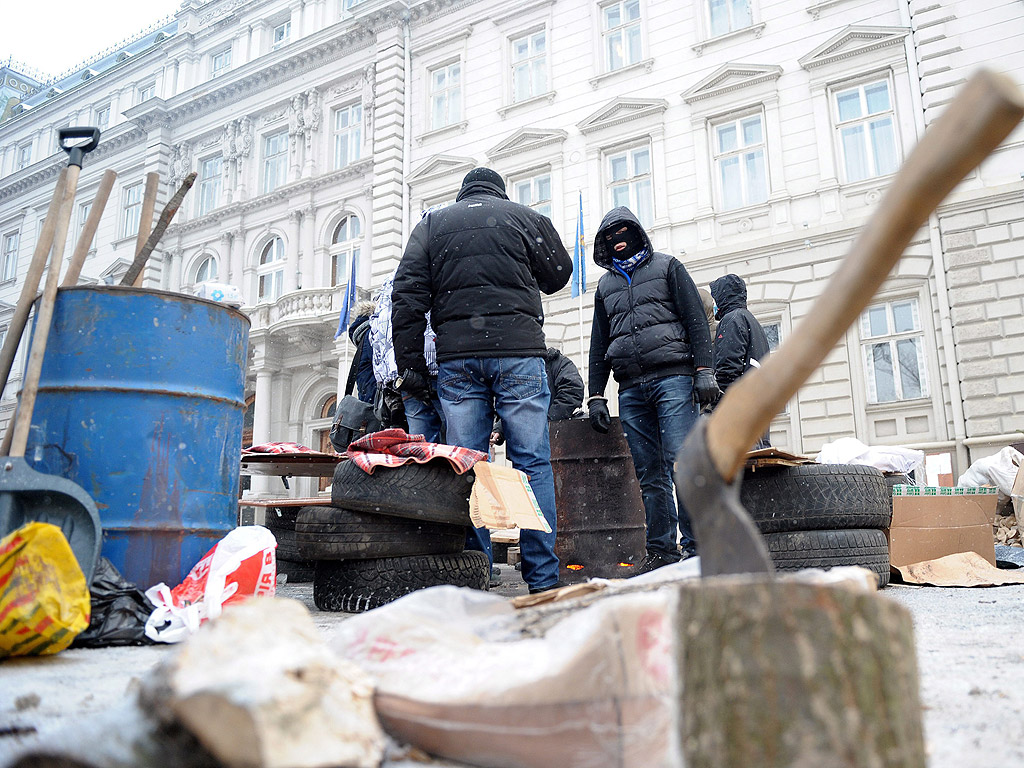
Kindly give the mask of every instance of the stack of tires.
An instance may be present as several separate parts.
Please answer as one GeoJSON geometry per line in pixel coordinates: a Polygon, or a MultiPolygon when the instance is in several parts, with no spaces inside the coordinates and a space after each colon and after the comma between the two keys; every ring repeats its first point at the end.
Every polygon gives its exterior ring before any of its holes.
{"type": "Polygon", "coordinates": [[[434,460],[423,464],[411,463],[391,468],[378,468],[370,475],[350,461],[340,462],[335,471],[330,506],[301,507],[296,516],[293,533],[298,559],[314,562],[313,593],[315,606],[324,611],[362,612],[377,607],[421,588],[446,584],[482,589],[488,588],[490,565],[485,553],[463,550],[469,521],[469,497],[474,473],[457,474],[446,460],[434,460]]]}
{"type": "Polygon", "coordinates": [[[876,573],[881,588],[889,584],[890,568],[888,545],[885,533],[892,517],[891,484],[875,467],[852,465],[806,464],[792,467],[771,467],[745,473],[740,490],[741,501],[764,536],[771,556],[778,569],[827,568],[844,565],[862,566],[876,573]]]}

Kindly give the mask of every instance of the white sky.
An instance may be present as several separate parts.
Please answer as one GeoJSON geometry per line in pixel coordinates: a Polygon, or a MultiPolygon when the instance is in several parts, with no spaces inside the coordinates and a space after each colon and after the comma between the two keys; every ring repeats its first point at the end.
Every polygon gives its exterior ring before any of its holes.
{"type": "Polygon", "coordinates": [[[59,74],[147,27],[177,10],[181,0],[78,0],[44,0],[38,4],[31,2],[4,2],[3,22],[4,32],[0,41],[0,61],[9,57],[49,75],[59,74]]]}

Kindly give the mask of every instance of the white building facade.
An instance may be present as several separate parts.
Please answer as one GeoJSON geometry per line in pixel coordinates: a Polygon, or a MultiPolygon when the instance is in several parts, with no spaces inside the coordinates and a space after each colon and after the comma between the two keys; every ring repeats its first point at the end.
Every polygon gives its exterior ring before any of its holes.
{"type": "MultiPolygon", "coordinates": [[[[0,126],[0,330],[9,322],[63,157],[53,138],[62,125],[100,125],[104,138],[82,173],[72,227],[81,227],[104,168],[119,172],[81,281],[118,282],[134,253],[145,174],[161,174],[160,207],[190,170],[199,177],[145,273],[144,286],[191,293],[207,280],[239,287],[252,323],[247,389],[253,442],[276,440],[321,446],[353,350],[345,334],[334,338],[353,263],[358,287],[371,293],[397,265],[408,233],[426,207],[454,199],[465,171],[486,164],[505,176],[511,197],[549,214],[571,253],[581,204],[588,256],[602,215],[613,206],[626,204],[643,220],[657,249],[679,257],[699,286],[731,271],[747,281],[750,307],[778,342],[793,334],[865,221],[880,200],[900,163],[974,69],[985,64],[1024,83],[1024,6],[1017,0],[932,1],[922,0],[344,0],[186,0],[173,18],[40,90],[0,126]]],[[[1020,128],[942,204],[921,230],[869,309],[772,425],[774,444],[805,455],[842,436],[951,454],[953,471],[1024,437],[1024,129],[1020,128]]],[[[546,301],[547,338],[581,364],[580,305],[566,289],[546,301]]],[[[598,269],[588,258],[588,290],[582,301],[582,348],[586,350],[598,269]]],[[[11,418],[20,373],[15,373],[0,402],[0,424],[11,418]]]]}

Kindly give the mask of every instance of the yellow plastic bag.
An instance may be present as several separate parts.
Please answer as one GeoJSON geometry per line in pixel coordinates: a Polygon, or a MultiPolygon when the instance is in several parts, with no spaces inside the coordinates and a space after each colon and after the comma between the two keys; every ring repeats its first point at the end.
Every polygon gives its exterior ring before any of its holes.
{"type": "Polygon", "coordinates": [[[54,654],[68,647],[77,635],[88,627],[90,618],[90,596],[84,575],[62,531],[51,523],[31,522],[0,540],[0,657],[54,654]]]}

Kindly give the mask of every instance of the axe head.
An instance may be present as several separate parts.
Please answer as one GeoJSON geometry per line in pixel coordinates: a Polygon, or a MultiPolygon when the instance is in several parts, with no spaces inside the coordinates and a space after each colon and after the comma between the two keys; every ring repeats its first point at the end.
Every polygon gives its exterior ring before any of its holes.
{"type": "Polygon", "coordinates": [[[773,574],[774,569],[763,538],[756,526],[741,504],[739,497],[741,474],[731,483],[726,483],[713,464],[707,445],[707,417],[701,417],[690,432],[676,458],[674,466],[674,479],[678,502],[689,512],[700,558],[702,576],[751,573],[773,574]]]}

